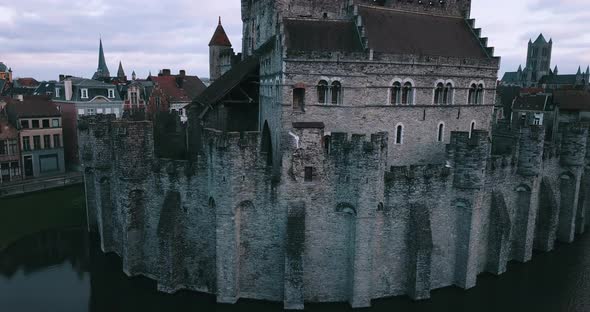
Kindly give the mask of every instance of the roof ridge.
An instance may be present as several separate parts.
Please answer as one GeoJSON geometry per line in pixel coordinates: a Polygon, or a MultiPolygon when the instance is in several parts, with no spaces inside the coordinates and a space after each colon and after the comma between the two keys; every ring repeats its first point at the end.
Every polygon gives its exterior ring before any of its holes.
{"type": "Polygon", "coordinates": [[[404,13],[422,15],[438,17],[454,18],[455,19],[464,20],[467,18],[457,16],[441,14],[434,14],[422,12],[404,10],[392,8],[383,7],[379,7],[368,5],[362,4],[358,4],[359,7],[363,7],[376,10],[388,11],[392,11],[404,13]]]}

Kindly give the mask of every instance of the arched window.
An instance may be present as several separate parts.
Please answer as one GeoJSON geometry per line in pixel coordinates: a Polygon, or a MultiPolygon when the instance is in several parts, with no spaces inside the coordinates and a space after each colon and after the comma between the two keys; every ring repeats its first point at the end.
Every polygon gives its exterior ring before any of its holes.
{"type": "Polygon", "coordinates": [[[324,80],[320,80],[317,87],[318,97],[318,103],[323,104],[327,104],[328,94],[328,83],[324,80]]]}
{"type": "Polygon", "coordinates": [[[391,91],[390,104],[394,105],[399,104],[400,104],[401,100],[401,83],[399,82],[394,82],[392,86],[391,91]]]}
{"type": "Polygon", "coordinates": [[[342,102],[342,88],[340,82],[336,81],[334,81],[331,86],[331,103],[335,105],[343,103],[342,102]]]}
{"type": "Polygon", "coordinates": [[[440,123],[438,127],[437,141],[439,142],[443,142],[444,140],[444,123],[440,123]]]}
{"type": "Polygon", "coordinates": [[[447,83],[444,88],[443,97],[443,104],[447,105],[448,104],[452,104],[453,102],[453,86],[451,83],[447,83]]]}
{"type": "Polygon", "coordinates": [[[474,131],[476,126],[476,122],[474,121],[472,121],[471,124],[469,134],[470,139],[472,136],[473,131],[474,131]]]}
{"type": "Polygon", "coordinates": [[[477,88],[476,84],[472,84],[469,89],[468,100],[468,104],[476,104],[476,96],[477,88]]]}
{"type": "Polygon", "coordinates": [[[477,87],[476,96],[476,102],[473,104],[483,104],[484,88],[483,84],[479,84],[477,87]]]}
{"type": "Polygon", "coordinates": [[[444,87],[443,83],[438,83],[436,86],[434,96],[434,104],[438,105],[443,104],[443,99],[444,87]]]}
{"type": "Polygon", "coordinates": [[[402,94],[402,104],[406,105],[410,105],[413,104],[413,92],[412,85],[410,82],[406,82],[403,87],[402,94]]]}
{"type": "Polygon", "coordinates": [[[396,126],[396,131],[395,144],[399,145],[403,144],[403,125],[400,124],[396,126]]]}

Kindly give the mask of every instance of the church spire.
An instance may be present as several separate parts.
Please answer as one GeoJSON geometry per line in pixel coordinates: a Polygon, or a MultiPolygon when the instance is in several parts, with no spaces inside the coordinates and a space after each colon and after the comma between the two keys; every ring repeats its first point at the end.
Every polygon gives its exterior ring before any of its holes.
{"type": "Polygon", "coordinates": [[[126,77],[122,64],[122,62],[120,61],[118,69],[117,76],[119,78],[124,78],[126,77]]]}
{"type": "Polygon", "coordinates": [[[553,71],[554,74],[557,75],[558,75],[558,66],[556,65],[553,71]]]}
{"type": "Polygon", "coordinates": [[[110,73],[106,64],[102,42],[102,38],[99,41],[99,57],[97,70],[94,75],[92,79],[110,78],[110,73]]]}
{"type": "Polygon", "coordinates": [[[576,74],[577,75],[581,75],[581,67],[580,65],[576,74]]]}

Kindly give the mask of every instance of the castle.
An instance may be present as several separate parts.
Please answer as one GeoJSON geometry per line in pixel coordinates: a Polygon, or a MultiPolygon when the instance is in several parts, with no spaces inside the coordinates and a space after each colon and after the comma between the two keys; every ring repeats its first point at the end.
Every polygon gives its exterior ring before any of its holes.
{"type": "Polygon", "coordinates": [[[588,124],[566,122],[550,133],[538,125],[502,130],[502,136],[492,136],[495,89],[499,61],[470,18],[470,0],[423,1],[315,0],[242,0],[244,29],[241,62],[221,61],[235,58],[229,40],[211,40],[212,71],[220,75],[190,106],[187,129],[175,129],[176,142],[186,142],[184,158],[161,158],[161,136],[149,121],[117,120],[112,116],[85,116],[79,124],[80,156],[84,162],[89,230],[99,234],[103,251],[120,254],[126,275],[144,275],[157,281],[159,290],[169,292],[187,289],[215,294],[219,303],[234,303],[241,298],[282,301],[286,309],[303,309],[305,303],[348,302],[354,307],[370,307],[372,299],[408,294],[414,300],[429,298],[431,290],[452,285],[467,289],[475,286],[478,273],[505,273],[508,261],[530,261],[534,249],[551,251],[556,240],[570,242],[589,225],[588,194],[590,150],[588,124]]]}

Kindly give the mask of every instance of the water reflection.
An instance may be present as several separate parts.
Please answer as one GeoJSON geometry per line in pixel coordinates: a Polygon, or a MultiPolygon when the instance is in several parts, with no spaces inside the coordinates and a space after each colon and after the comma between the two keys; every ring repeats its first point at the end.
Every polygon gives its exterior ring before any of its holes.
{"type": "MultiPolygon", "coordinates": [[[[84,228],[78,228],[43,232],[23,239],[0,252],[0,311],[101,311],[238,311],[254,309],[258,311],[282,311],[282,304],[243,300],[237,305],[216,305],[214,296],[189,292],[180,292],[172,296],[157,292],[155,282],[145,278],[127,278],[122,272],[120,260],[116,255],[103,255],[96,242],[89,239],[84,228]]],[[[373,301],[372,311],[578,311],[590,311],[590,236],[586,235],[573,244],[559,246],[556,252],[536,255],[530,264],[510,264],[509,273],[498,277],[487,275],[480,276],[477,287],[468,291],[455,288],[450,288],[434,291],[431,300],[417,303],[403,297],[373,301]]],[[[345,304],[323,305],[307,305],[309,311],[344,311],[349,309],[345,304]]]]}

